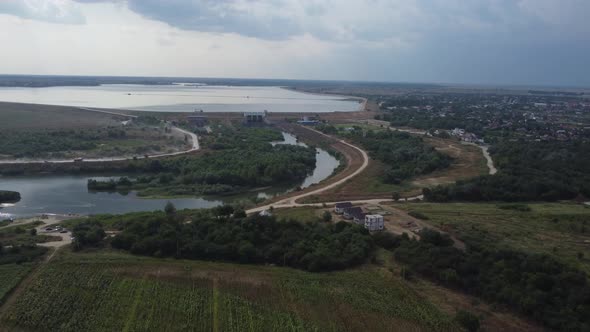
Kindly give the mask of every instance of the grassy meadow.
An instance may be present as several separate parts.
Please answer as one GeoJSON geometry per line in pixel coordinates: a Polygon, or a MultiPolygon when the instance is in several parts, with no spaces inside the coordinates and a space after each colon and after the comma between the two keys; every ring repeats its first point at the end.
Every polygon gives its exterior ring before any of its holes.
{"type": "Polygon", "coordinates": [[[514,249],[522,251],[547,254],[586,271],[590,273],[590,206],[566,203],[534,203],[528,204],[462,203],[396,203],[393,205],[407,211],[416,211],[422,213],[428,218],[428,222],[444,230],[452,233],[466,242],[514,249]]]}

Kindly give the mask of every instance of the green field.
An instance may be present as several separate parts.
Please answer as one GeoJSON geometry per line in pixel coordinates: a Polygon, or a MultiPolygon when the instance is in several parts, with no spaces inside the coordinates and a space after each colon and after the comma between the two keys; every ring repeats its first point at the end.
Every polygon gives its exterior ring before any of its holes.
{"type": "Polygon", "coordinates": [[[560,260],[582,269],[590,273],[590,207],[578,204],[558,203],[541,203],[527,204],[531,211],[520,211],[512,209],[502,209],[503,204],[485,203],[481,204],[469,203],[446,203],[442,204],[430,203],[394,204],[407,211],[417,211],[425,215],[429,218],[428,222],[454,234],[466,242],[489,246],[504,247],[529,252],[548,254],[560,260]]]}
{"type": "Polygon", "coordinates": [[[0,265],[0,304],[4,302],[5,296],[29,273],[32,268],[32,263],[24,263],[22,264],[8,264],[0,265]]]}
{"type": "Polygon", "coordinates": [[[419,296],[411,289],[380,268],[370,267],[334,273],[310,273],[284,268],[144,258],[114,252],[74,253],[63,251],[36,274],[10,308],[6,308],[0,323],[8,329],[78,331],[288,331],[383,331],[391,330],[432,331],[458,330],[451,317],[441,312],[432,304],[419,296]]]}

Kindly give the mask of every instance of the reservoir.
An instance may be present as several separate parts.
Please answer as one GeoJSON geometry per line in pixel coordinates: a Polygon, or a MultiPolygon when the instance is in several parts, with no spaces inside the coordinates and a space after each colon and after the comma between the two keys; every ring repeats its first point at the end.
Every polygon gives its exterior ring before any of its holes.
{"type": "MultiPolygon", "coordinates": [[[[0,189],[20,192],[22,197],[21,201],[12,206],[0,209],[0,218],[33,216],[44,213],[69,214],[94,214],[109,213],[113,214],[142,211],[162,210],[168,201],[172,202],[178,209],[186,209],[209,208],[248,197],[267,198],[293,190],[297,187],[306,187],[319,182],[330,176],[339,165],[339,161],[322,149],[316,149],[316,166],[312,174],[296,186],[277,188],[271,188],[252,193],[226,197],[206,197],[159,199],[146,199],[138,197],[133,191],[127,194],[100,192],[89,192],[87,188],[87,180],[91,178],[96,179],[105,179],[100,177],[82,176],[54,176],[0,177],[0,189]]],[[[296,137],[283,132],[284,141],[272,144],[304,144],[297,142],[296,137]]]]}
{"type": "Polygon", "coordinates": [[[111,84],[96,86],[75,86],[32,88],[24,87],[0,87],[0,102],[11,102],[86,107],[165,112],[191,112],[203,110],[205,112],[232,112],[261,111],[266,110],[270,112],[310,112],[317,113],[358,111],[362,105],[359,100],[338,96],[320,95],[297,92],[279,87],[259,86],[254,87],[244,86],[214,86],[191,84],[153,85],[141,85],[111,84]]]}

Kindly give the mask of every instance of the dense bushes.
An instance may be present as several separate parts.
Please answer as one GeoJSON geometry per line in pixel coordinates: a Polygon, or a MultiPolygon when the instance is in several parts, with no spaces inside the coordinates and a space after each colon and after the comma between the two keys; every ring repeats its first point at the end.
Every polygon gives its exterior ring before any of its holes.
{"type": "Polygon", "coordinates": [[[133,179],[123,178],[117,181],[88,181],[88,188],[92,190],[122,190],[137,189],[144,195],[156,194],[189,195],[231,193],[247,188],[272,185],[283,182],[292,182],[304,178],[315,166],[315,149],[281,144],[273,146],[268,141],[275,138],[277,134],[282,137],[279,132],[270,129],[250,128],[243,128],[236,132],[225,132],[211,143],[216,151],[196,157],[190,156],[157,160],[139,161],[134,165],[134,172],[143,174],[133,179]]]}
{"type": "Polygon", "coordinates": [[[468,180],[460,181],[453,185],[438,187],[424,191],[426,199],[433,201],[449,201],[453,200],[470,201],[505,201],[509,202],[524,201],[553,201],[565,199],[573,199],[579,195],[590,197],[590,145],[579,142],[506,142],[497,144],[491,151],[494,160],[499,170],[499,174],[483,176],[468,180]]]}
{"type": "Polygon", "coordinates": [[[13,246],[8,248],[4,247],[0,243],[0,265],[7,264],[17,263],[18,264],[33,261],[47,252],[47,248],[41,247],[34,245],[29,245],[13,246]]]}
{"type": "Polygon", "coordinates": [[[0,146],[0,154],[11,155],[18,158],[23,157],[36,157],[43,156],[50,152],[66,151],[71,150],[89,150],[97,147],[96,141],[102,137],[100,132],[92,130],[61,130],[55,131],[7,132],[0,133],[0,140],[2,143],[0,146]]]}
{"type": "Polygon", "coordinates": [[[90,220],[88,221],[84,221],[78,224],[74,227],[72,231],[73,243],[73,249],[77,250],[81,249],[85,247],[90,247],[99,245],[106,235],[101,223],[97,221],[90,220]]]}
{"type": "MultiPolygon", "coordinates": [[[[465,251],[454,248],[449,238],[431,230],[426,230],[421,233],[422,241],[401,239],[394,252],[395,258],[399,261],[408,265],[411,270],[424,276],[434,279],[443,284],[473,294],[491,302],[505,305],[544,324],[553,329],[573,331],[587,331],[590,327],[590,287],[587,276],[584,272],[568,267],[546,255],[529,254],[510,250],[501,250],[471,246],[465,251]]],[[[475,326],[474,321],[468,324],[475,326]]]]}
{"type": "Polygon", "coordinates": [[[12,202],[16,202],[20,201],[21,197],[21,196],[19,192],[10,191],[6,191],[0,190],[0,203],[12,202]]]}
{"type": "Polygon", "coordinates": [[[334,224],[302,223],[294,221],[278,221],[273,217],[254,216],[246,217],[239,211],[221,207],[204,212],[151,213],[134,214],[121,216],[113,225],[121,231],[112,239],[111,245],[115,248],[129,251],[134,254],[161,257],[171,257],[191,259],[234,261],[244,263],[269,263],[294,267],[310,271],[324,271],[340,269],[360,264],[365,261],[372,249],[372,241],[370,235],[362,227],[343,222],[334,224]]]}
{"type": "Polygon", "coordinates": [[[385,131],[377,132],[371,131],[365,132],[355,129],[349,135],[367,149],[371,157],[382,162],[390,167],[384,175],[383,180],[386,183],[397,184],[405,180],[418,175],[427,174],[439,169],[443,169],[449,166],[452,160],[449,156],[438,152],[432,147],[424,143],[422,139],[403,132],[397,132],[385,131]]]}

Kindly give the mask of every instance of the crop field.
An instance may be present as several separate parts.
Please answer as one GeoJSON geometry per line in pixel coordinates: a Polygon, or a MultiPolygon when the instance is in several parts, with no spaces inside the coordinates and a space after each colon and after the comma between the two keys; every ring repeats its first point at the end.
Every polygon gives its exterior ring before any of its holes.
{"type": "Polygon", "coordinates": [[[466,242],[510,248],[529,252],[544,253],[584,270],[590,273],[590,207],[578,204],[558,203],[537,203],[522,205],[531,211],[523,211],[507,208],[511,205],[488,203],[479,204],[473,203],[446,203],[442,204],[430,203],[410,203],[402,204],[396,203],[392,205],[407,211],[416,211],[425,215],[429,222],[443,230],[450,232],[466,242]]]}
{"type": "Polygon", "coordinates": [[[458,330],[451,317],[438,309],[411,289],[376,268],[370,267],[334,273],[315,274],[283,268],[147,258],[106,251],[87,253],[73,253],[63,251],[43,267],[25,287],[11,307],[5,310],[0,323],[5,329],[40,331],[54,330],[71,331],[302,331],[446,331],[458,330]]]}
{"type": "Polygon", "coordinates": [[[11,291],[30,271],[32,267],[32,263],[25,263],[21,264],[6,264],[0,265],[0,303],[2,303],[7,293],[11,291]]]}

